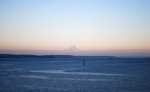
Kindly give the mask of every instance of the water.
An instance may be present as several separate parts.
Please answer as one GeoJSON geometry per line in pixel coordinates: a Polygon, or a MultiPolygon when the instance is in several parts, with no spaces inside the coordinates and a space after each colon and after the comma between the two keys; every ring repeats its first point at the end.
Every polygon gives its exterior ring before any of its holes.
{"type": "Polygon", "coordinates": [[[90,57],[76,57],[74,58],[59,58],[55,59],[49,58],[6,58],[0,59],[0,92],[150,92],[150,61],[149,59],[141,58],[112,58],[90,57]],[[86,59],[85,65],[81,64],[83,59],[86,59]]]}

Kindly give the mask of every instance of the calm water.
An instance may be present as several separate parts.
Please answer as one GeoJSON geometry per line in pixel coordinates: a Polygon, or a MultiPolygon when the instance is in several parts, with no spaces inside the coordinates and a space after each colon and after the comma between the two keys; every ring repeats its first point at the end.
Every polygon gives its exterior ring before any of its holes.
{"type": "Polygon", "coordinates": [[[89,57],[76,57],[74,58],[61,58],[57,59],[39,58],[32,58],[28,59],[20,58],[10,58],[0,59],[0,92],[150,92],[150,59],[134,58],[111,58],[89,57]],[[82,64],[82,59],[86,59],[85,65],[82,64]]]}

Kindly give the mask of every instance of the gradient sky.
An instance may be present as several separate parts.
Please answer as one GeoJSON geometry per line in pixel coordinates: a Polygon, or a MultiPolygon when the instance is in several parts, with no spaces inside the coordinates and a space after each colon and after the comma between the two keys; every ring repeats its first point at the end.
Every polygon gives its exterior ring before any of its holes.
{"type": "Polygon", "coordinates": [[[150,51],[150,0],[0,0],[0,50],[57,50],[57,51],[66,49],[74,45],[80,50],[86,50],[84,51],[91,50],[141,50],[150,51]]]}

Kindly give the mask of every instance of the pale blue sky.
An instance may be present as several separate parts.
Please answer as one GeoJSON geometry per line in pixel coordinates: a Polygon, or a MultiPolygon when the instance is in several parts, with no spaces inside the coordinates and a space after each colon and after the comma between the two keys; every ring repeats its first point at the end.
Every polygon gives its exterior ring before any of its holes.
{"type": "Polygon", "coordinates": [[[150,0],[0,0],[0,49],[3,50],[62,50],[68,48],[73,45],[76,45],[78,49],[83,50],[150,50],[150,0]]]}

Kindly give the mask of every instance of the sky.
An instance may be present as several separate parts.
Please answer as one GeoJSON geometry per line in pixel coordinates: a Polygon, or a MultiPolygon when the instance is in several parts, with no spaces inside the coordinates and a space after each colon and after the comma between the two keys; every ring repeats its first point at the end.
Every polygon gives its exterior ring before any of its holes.
{"type": "MultiPolygon", "coordinates": [[[[33,51],[43,51],[42,55],[43,54],[61,54],[65,54],[86,55],[117,55],[112,52],[117,51],[119,56],[119,53],[124,53],[129,52],[121,55],[130,55],[132,51],[132,55],[140,55],[147,56],[150,52],[150,0],[0,0],[0,53],[9,53],[7,52],[12,51],[11,53],[23,53],[27,51],[30,52],[27,54],[32,54],[33,51]],[[72,53],[76,51],[78,53],[72,53]],[[108,54],[106,52],[112,53],[108,54]]],[[[39,55],[39,52],[34,53],[39,55]]]]}

